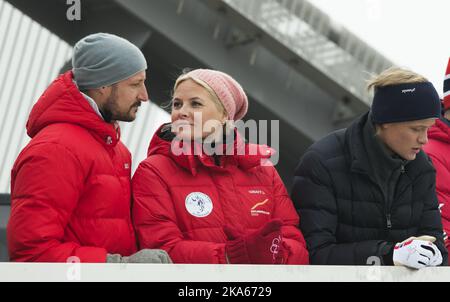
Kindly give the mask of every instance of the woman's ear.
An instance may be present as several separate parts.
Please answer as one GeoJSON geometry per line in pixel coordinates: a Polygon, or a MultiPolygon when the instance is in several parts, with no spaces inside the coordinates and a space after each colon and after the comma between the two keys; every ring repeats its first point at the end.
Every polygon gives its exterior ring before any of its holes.
{"type": "Polygon", "coordinates": [[[228,117],[227,113],[224,112],[222,118],[221,123],[222,125],[226,125],[227,121],[228,121],[228,117]]]}

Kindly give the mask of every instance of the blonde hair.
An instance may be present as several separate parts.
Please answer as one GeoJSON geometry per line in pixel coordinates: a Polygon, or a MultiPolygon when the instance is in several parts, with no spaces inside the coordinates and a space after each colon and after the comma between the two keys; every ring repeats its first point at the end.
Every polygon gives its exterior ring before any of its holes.
{"type": "Polygon", "coordinates": [[[220,112],[226,117],[228,117],[228,113],[223,104],[220,100],[217,95],[209,85],[208,85],[203,81],[199,79],[194,78],[187,74],[182,74],[176,81],[174,85],[173,91],[175,92],[175,91],[179,85],[180,84],[184,81],[189,80],[191,80],[203,87],[203,88],[207,90],[211,97],[211,99],[216,106],[219,111],[220,112]]]}
{"type": "Polygon", "coordinates": [[[368,81],[367,88],[369,91],[372,89],[376,90],[377,88],[387,86],[393,85],[414,83],[429,82],[426,78],[419,74],[407,69],[396,67],[392,67],[375,76],[374,76],[368,81]]]}

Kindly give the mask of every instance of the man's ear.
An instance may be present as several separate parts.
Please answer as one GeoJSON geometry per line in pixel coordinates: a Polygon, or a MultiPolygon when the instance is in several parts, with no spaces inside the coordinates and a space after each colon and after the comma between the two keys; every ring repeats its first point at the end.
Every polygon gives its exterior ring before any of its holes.
{"type": "Polygon", "coordinates": [[[378,130],[384,130],[390,127],[390,124],[386,124],[386,123],[384,124],[379,124],[375,125],[375,128],[378,130]]]}
{"type": "Polygon", "coordinates": [[[110,87],[108,86],[109,87],[105,86],[103,86],[99,88],[98,87],[97,91],[99,94],[103,96],[109,94],[110,87]]]}
{"type": "Polygon", "coordinates": [[[94,89],[89,89],[86,94],[93,99],[98,104],[103,103],[103,100],[106,100],[108,97],[110,92],[109,89],[111,87],[106,86],[102,86],[102,87],[94,89]]]}

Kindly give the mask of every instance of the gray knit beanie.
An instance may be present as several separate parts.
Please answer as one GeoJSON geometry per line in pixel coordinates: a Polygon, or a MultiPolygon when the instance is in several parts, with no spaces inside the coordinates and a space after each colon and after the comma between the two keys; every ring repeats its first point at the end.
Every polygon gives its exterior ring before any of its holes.
{"type": "Polygon", "coordinates": [[[137,73],[147,69],[147,65],[145,57],[139,48],[127,40],[116,35],[105,33],[97,33],[86,36],[75,44],[72,58],[72,62],[74,78],[80,90],[93,89],[111,85],[129,78],[137,73]]]}

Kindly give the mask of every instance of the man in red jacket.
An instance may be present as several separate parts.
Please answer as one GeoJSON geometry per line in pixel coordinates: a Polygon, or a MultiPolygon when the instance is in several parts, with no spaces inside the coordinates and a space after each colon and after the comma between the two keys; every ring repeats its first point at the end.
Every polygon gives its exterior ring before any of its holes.
{"type": "Polygon", "coordinates": [[[450,232],[450,188],[448,180],[450,179],[450,160],[449,156],[450,152],[450,58],[449,60],[444,81],[444,97],[442,102],[443,108],[443,117],[435,122],[437,123],[429,130],[428,136],[429,142],[424,149],[431,159],[436,170],[436,189],[440,206],[443,226],[445,234],[444,233],[445,244],[448,251],[450,244],[447,234],[450,232]]]}
{"type": "Polygon", "coordinates": [[[133,121],[141,103],[148,100],[145,82],[147,65],[144,55],[137,47],[125,39],[111,34],[97,33],[84,38],[75,44],[72,61],[73,69],[59,76],[46,90],[32,109],[26,126],[28,134],[32,139],[19,155],[13,167],[11,177],[11,215],[7,228],[8,249],[11,261],[57,262],[75,261],[89,262],[171,262],[166,253],[160,250],[143,250],[137,253],[135,236],[130,217],[130,200],[131,154],[120,141],[120,131],[117,121],[133,121]]]}

